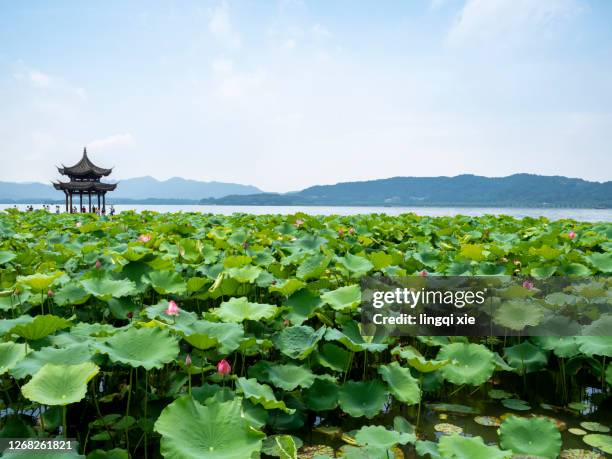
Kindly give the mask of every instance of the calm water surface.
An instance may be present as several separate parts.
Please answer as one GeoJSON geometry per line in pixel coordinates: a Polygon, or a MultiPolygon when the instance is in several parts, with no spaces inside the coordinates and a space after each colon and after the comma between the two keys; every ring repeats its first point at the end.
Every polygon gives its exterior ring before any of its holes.
{"type": "MultiPolygon", "coordinates": [[[[197,212],[230,215],[234,213],[247,213],[256,215],[267,214],[293,214],[299,212],[314,215],[349,215],[378,213],[390,215],[399,215],[405,213],[413,213],[426,216],[451,216],[458,215],[479,216],[491,214],[498,215],[502,214],[513,216],[518,218],[543,216],[551,220],[566,219],[595,222],[597,221],[612,222],[612,209],[528,208],[491,208],[469,207],[345,207],[323,206],[222,206],[200,205],[115,205],[116,211],[134,210],[138,211],[149,210],[165,213],[172,212],[197,212]]],[[[14,206],[10,204],[0,204],[0,211],[14,206]]],[[[21,210],[25,210],[26,204],[16,206],[21,210]]],[[[34,205],[35,209],[40,209],[42,205],[34,205]]]]}

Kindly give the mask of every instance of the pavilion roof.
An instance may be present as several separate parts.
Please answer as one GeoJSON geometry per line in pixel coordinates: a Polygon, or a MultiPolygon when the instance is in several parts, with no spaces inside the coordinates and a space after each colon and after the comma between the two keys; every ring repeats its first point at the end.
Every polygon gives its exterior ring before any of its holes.
{"type": "Polygon", "coordinates": [[[99,177],[111,175],[112,170],[99,167],[92,163],[87,154],[86,148],[84,148],[83,155],[80,161],[74,165],[69,167],[62,165],[62,168],[58,167],[58,171],[63,175],[67,175],[73,177],[99,177]]]}
{"type": "Polygon", "coordinates": [[[117,184],[111,184],[95,181],[72,181],[68,182],[53,182],[54,189],[65,191],[63,190],[72,191],[91,191],[100,192],[111,191],[116,190],[117,184]]]}

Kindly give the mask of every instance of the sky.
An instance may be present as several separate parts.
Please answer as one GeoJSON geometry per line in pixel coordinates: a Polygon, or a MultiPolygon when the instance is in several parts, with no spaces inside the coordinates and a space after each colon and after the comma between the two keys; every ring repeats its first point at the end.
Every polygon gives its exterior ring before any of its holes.
{"type": "Polygon", "coordinates": [[[58,178],[55,165],[76,163],[84,145],[97,165],[116,168],[113,177],[119,179],[148,175],[162,180],[177,176],[197,180],[250,184],[266,191],[286,192],[313,185],[401,176],[451,176],[467,173],[489,176],[504,176],[519,172],[576,177],[599,181],[612,180],[612,1],[602,0],[431,0],[356,2],[348,0],[212,1],[0,1],[0,181],[45,182],[58,178]]]}

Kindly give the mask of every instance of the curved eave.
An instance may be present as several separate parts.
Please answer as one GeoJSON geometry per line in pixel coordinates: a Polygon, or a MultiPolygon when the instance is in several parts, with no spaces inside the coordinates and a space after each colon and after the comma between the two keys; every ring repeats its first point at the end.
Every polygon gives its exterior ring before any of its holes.
{"type": "Polygon", "coordinates": [[[111,184],[96,182],[54,182],[53,185],[56,190],[67,191],[91,191],[102,192],[113,191],[117,188],[117,184],[111,184]]]}

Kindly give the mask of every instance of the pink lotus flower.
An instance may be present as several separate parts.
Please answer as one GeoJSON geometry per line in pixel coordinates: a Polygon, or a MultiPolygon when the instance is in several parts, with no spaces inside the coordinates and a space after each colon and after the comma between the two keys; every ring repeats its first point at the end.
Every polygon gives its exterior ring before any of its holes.
{"type": "Polygon", "coordinates": [[[47,293],[48,297],[53,297],[54,295],[54,291],[51,289],[49,289],[47,293]]]}
{"type": "Polygon", "coordinates": [[[425,270],[422,271],[418,274],[422,277],[426,277],[428,276],[428,272],[425,270]]]}
{"type": "Polygon", "coordinates": [[[176,302],[172,300],[168,301],[168,306],[166,310],[165,309],[165,314],[170,315],[179,315],[180,310],[176,302]]]}
{"type": "Polygon", "coordinates": [[[338,230],[339,237],[340,236],[342,237],[344,234],[344,229],[341,228],[339,229],[338,230]]]}
{"type": "Polygon", "coordinates": [[[77,227],[75,228],[80,228],[81,226],[81,222],[79,221],[80,222],[76,222],[75,226],[77,227]]]}
{"type": "Polygon", "coordinates": [[[101,264],[100,260],[96,260],[95,267],[96,269],[100,269],[102,266],[102,262],[101,264]]]}
{"type": "Polygon", "coordinates": [[[192,360],[189,354],[188,353],[185,359],[185,364],[188,368],[189,367],[192,365],[192,360]]]}
{"type": "Polygon", "coordinates": [[[348,232],[349,232],[350,235],[353,235],[355,232],[354,228],[351,227],[348,232]]]}
{"type": "Polygon", "coordinates": [[[296,227],[300,227],[301,226],[305,223],[304,220],[300,219],[296,219],[295,224],[296,227]]]}
{"type": "Polygon", "coordinates": [[[533,282],[532,282],[529,280],[525,280],[522,284],[523,288],[528,289],[532,289],[534,286],[533,282]]]}
{"type": "Polygon", "coordinates": [[[139,241],[145,243],[149,242],[151,240],[151,236],[146,234],[141,234],[138,238],[139,241]]]}
{"type": "Polygon", "coordinates": [[[231,373],[231,366],[227,360],[223,359],[217,363],[217,370],[218,374],[224,377],[230,373],[231,373]]]}
{"type": "Polygon", "coordinates": [[[568,234],[569,239],[572,240],[576,237],[576,233],[574,231],[570,231],[568,234]]]}

